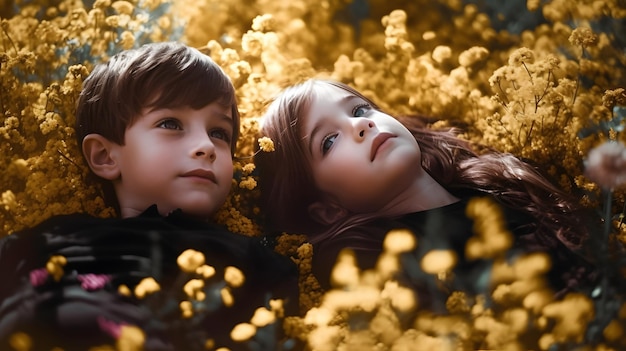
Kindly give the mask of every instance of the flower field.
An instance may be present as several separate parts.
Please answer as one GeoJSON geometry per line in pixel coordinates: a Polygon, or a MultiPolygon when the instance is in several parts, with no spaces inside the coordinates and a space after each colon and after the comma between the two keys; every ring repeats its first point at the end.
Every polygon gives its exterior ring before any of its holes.
{"type": "MultiPolygon", "coordinates": [[[[230,76],[237,91],[242,123],[231,195],[214,219],[235,232],[253,236],[262,235],[253,155],[258,146],[269,148],[267,140],[258,141],[259,120],[271,98],[286,86],[311,77],[331,78],[352,85],[391,113],[431,115],[434,127],[456,126],[464,130],[463,138],[518,156],[538,166],[556,184],[605,216],[607,225],[594,236],[608,274],[623,274],[624,258],[611,256],[612,241],[626,241],[626,225],[622,225],[626,203],[626,152],[623,147],[594,149],[607,142],[626,143],[626,2],[619,0],[533,0],[508,2],[445,0],[291,0],[174,0],[84,1],[64,0],[0,1],[0,169],[0,237],[31,226],[53,215],[80,212],[106,217],[116,215],[103,201],[100,188],[91,183],[74,137],[74,107],[83,82],[95,64],[122,50],[157,41],[182,41],[210,55],[230,76]]],[[[277,238],[276,250],[293,258],[300,270],[300,316],[288,316],[276,321],[297,344],[311,350],[626,350],[626,299],[608,286],[556,300],[540,281],[547,263],[539,254],[510,266],[495,263],[493,288],[483,296],[471,297],[460,291],[452,294],[446,305],[449,313],[441,315],[421,311],[405,287],[390,279],[397,266],[397,255],[415,246],[402,232],[391,232],[385,243],[385,251],[375,272],[361,272],[350,255],[341,256],[335,268],[343,278],[336,289],[323,292],[311,274],[312,247],[299,233],[285,233],[277,238]]],[[[445,280],[446,257],[432,257],[432,274],[445,280]]],[[[494,215],[489,204],[478,203],[476,212],[487,221],[494,215]]],[[[242,342],[253,340],[255,335],[247,335],[242,342]]],[[[504,229],[490,228],[494,234],[504,229]]]]}

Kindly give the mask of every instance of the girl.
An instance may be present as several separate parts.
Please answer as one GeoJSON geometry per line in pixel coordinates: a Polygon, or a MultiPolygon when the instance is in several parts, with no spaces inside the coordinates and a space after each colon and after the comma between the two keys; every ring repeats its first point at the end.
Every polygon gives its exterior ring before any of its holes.
{"type": "Polygon", "coordinates": [[[313,79],[287,89],[270,105],[263,119],[261,133],[274,141],[275,151],[258,153],[257,158],[263,207],[267,217],[267,229],[307,234],[314,247],[313,269],[323,287],[330,287],[329,276],[339,251],[344,248],[354,249],[360,268],[372,268],[382,248],[382,241],[386,233],[392,228],[409,228],[418,238],[417,259],[430,249],[453,249],[459,257],[455,276],[466,278],[466,283],[457,278],[456,288],[471,289],[489,263],[485,261],[465,259],[465,245],[472,234],[473,221],[464,214],[468,201],[475,196],[489,196],[501,205],[507,228],[514,234],[512,253],[543,251],[550,255],[553,265],[547,277],[555,290],[562,293],[570,290],[590,276],[593,269],[581,255],[587,232],[576,204],[529,165],[511,155],[494,152],[479,154],[470,147],[469,143],[456,137],[455,130],[430,130],[417,117],[397,119],[383,112],[371,101],[353,88],[338,82],[313,79]]]}

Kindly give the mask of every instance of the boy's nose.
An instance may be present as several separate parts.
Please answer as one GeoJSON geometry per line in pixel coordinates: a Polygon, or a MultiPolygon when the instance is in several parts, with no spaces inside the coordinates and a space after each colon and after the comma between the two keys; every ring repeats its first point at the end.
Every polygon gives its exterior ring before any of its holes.
{"type": "Polygon", "coordinates": [[[215,146],[209,136],[205,134],[204,136],[199,138],[195,138],[193,145],[192,152],[192,157],[198,158],[205,157],[212,161],[216,158],[215,146]]]}
{"type": "Polygon", "coordinates": [[[375,123],[371,120],[366,118],[360,117],[355,117],[357,118],[353,118],[353,122],[355,137],[358,138],[363,138],[367,134],[373,129],[377,127],[376,126],[375,123]]]}

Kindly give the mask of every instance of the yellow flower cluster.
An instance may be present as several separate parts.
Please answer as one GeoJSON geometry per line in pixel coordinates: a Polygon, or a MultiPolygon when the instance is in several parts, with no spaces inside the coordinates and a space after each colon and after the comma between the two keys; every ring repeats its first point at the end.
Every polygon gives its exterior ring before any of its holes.
{"type": "Polygon", "coordinates": [[[113,211],[105,206],[98,188],[85,182],[87,170],[82,163],[82,156],[78,153],[73,130],[75,104],[85,78],[93,64],[124,48],[135,47],[149,41],[162,41],[173,37],[177,20],[171,12],[163,12],[171,5],[166,1],[122,1],[98,0],[89,8],[82,2],[67,0],[56,2],[53,7],[47,2],[32,2],[15,9],[2,7],[0,33],[0,107],[4,117],[0,123],[1,187],[0,236],[31,226],[52,215],[79,212],[85,212],[104,217],[113,215],[113,211]],[[172,26],[162,26],[168,20],[172,26]]]}
{"type": "Polygon", "coordinates": [[[63,267],[67,264],[67,259],[63,256],[55,255],[50,257],[50,258],[46,264],[46,271],[52,276],[54,280],[58,282],[64,274],[64,270],[63,267]]]}
{"type": "MultiPolygon", "coordinates": [[[[618,33],[597,31],[593,21],[604,18],[619,20],[626,18],[626,6],[618,0],[597,1],[573,0],[526,1],[529,11],[541,11],[546,22],[517,34],[494,30],[490,18],[475,5],[458,0],[426,1],[368,1],[368,14],[349,7],[358,3],[339,0],[241,1],[96,0],[90,8],[82,2],[64,0],[51,7],[47,1],[31,1],[15,10],[0,5],[0,108],[3,113],[0,136],[0,236],[34,225],[55,214],[85,212],[104,217],[115,215],[102,201],[100,189],[86,182],[87,172],[73,137],[74,107],[81,85],[94,63],[124,48],[135,47],[147,41],[182,40],[207,52],[230,76],[236,88],[242,120],[231,194],[214,219],[236,233],[260,236],[257,179],[249,159],[257,149],[270,153],[275,147],[270,139],[257,139],[258,122],[268,101],[284,86],[311,77],[333,78],[354,86],[391,114],[425,114],[440,120],[435,126],[464,125],[467,139],[531,160],[549,173],[566,192],[588,192],[582,204],[595,207],[598,187],[582,175],[584,154],[604,139],[626,141],[614,108],[626,105],[626,61],[622,48],[614,46],[618,33]]],[[[301,307],[305,318],[287,318],[286,331],[306,341],[310,349],[402,349],[419,345],[425,349],[472,349],[477,347],[519,349],[527,346],[521,339],[540,334],[535,347],[546,350],[554,343],[577,342],[593,311],[587,297],[574,295],[554,302],[541,277],[550,264],[543,255],[530,255],[512,265],[499,260],[498,253],[510,245],[509,235],[500,229],[489,204],[477,204],[470,209],[489,239],[477,235],[467,248],[469,256],[495,258],[493,297],[500,309],[488,308],[487,297],[471,298],[461,292],[453,293],[447,303],[450,316],[418,314],[409,327],[401,321],[405,313],[419,309],[419,303],[401,283],[384,280],[399,268],[398,253],[418,244],[401,233],[392,233],[375,272],[361,272],[349,254],[342,256],[335,278],[344,289],[324,293],[311,273],[312,246],[301,236],[290,232],[278,237],[277,251],[292,257],[300,269],[301,307]],[[366,323],[366,328],[350,330],[352,323],[366,323]]],[[[424,257],[421,267],[444,281],[457,258],[448,251],[438,251],[424,257]]],[[[181,269],[205,281],[216,272],[191,251],[182,258],[181,269]]],[[[233,338],[248,340],[269,318],[266,312],[232,331],[233,338]]],[[[622,313],[605,328],[604,336],[615,345],[620,345],[626,313],[622,313]]],[[[235,271],[229,273],[230,285],[220,291],[224,304],[233,304],[229,289],[240,281],[235,271]]],[[[186,291],[191,299],[200,299],[198,283],[190,281],[186,291]]],[[[147,280],[138,295],[155,292],[159,284],[147,280]]],[[[615,193],[616,212],[620,211],[626,197],[621,189],[615,193]]],[[[63,267],[56,261],[48,269],[53,276],[63,267]]],[[[192,313],[192,304],[180,304],[182,314],[192,313]]],[[[121,285],[120,294],[138,294],[121,285]]],[[[25,341],[16,336],[16,346],[25,341]]]]}

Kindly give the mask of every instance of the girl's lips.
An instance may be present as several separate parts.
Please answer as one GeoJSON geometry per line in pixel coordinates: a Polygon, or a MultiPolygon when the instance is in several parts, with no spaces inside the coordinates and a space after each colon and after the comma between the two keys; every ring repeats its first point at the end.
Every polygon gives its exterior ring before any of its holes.
{"type": "Polygon", "coordinates": [[[380,132],[374,139],[372,143],[370,158],[372,162],[375,158],[379,148],[380,148],[382,144],[386,142],[388,139],[396,137],[393,134],[385,132],[380,132]]]}

